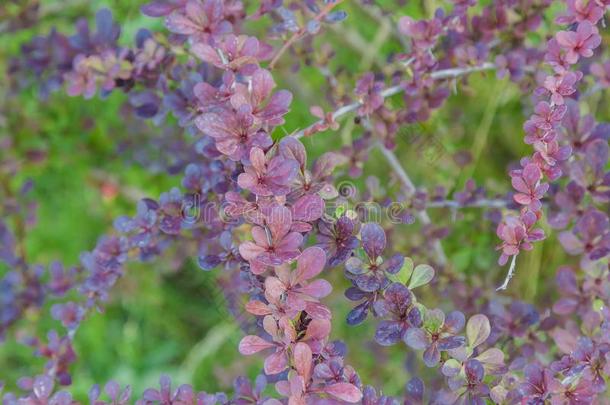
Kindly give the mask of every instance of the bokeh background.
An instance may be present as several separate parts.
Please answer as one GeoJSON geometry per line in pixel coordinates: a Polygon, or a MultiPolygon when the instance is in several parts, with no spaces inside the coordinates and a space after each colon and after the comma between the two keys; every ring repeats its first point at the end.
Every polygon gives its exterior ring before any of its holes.
{"type": "MultiPolygon", "coordinates": [[[[140,197],[153,196],[179,184],[181,172],[168,174],[165,152],[152,141],[170,137],[169,126],[188,142],[193,142],[189,134],[181,134],[172,116],[163,128],[137,121],[124,111],[126,96],[117,90],[105,99],[84,100],[67,96],[62,90],[42,99],[34,80],[17,93],[11,90],[6,70],[10,59],[20,56],[20,47],[34,36],[47,34],[52,27],[72,34],[77,17],[92,18],[96,10],[107,6],[122,25],[121,43],[131,45],[138,28],[163,31],[162,23],[139,14],[141,0],[121,1],[41,0],[39,20],[31,26],[12,31],[10,22],[20,18],[25,1],[0,3],[0,75],[5,84],[0,83],[0,137],[10,137],[21,164],[18,177],[1,179],[8,184],[18,184],[29,178],[34,184],[30,199],[37,204],[37,222],[26,234],[28,260],[45,265],[57,260],[70,266],[78,263],[80,252],[93,248],[99,235],[111,232],[114,218],[135,213],[135,203],[140,197]]],[[[197,266],[195,252],[175,245],[159,261],[131,264],[117,286],[103,314],[94,314],[83,323],[74,341],[79,360],[73,367],[73,393],[83,399],[91,385],[115,379],[122,384],[130,383],[136,393],[156,383],[160,374],[169,374],[175,382],[190,383],[209,392],[230,389],[233,378],[240,374],[258,375],[263,357],[243,358],[235,349],[242,333],[225,309],[225,298],[215,284],[221,270],[206,273],[197,266]]],[[[510,187],[507,169],[530,148],[523,144],[521,127],[530,102],[514,84],[488,73],[476,74],[457,85],[448,102],[427,121],[406,130],[398,140],[397,154],[418,187],[444,186],[451,191],[461,190],[470,177],[493,193],[504,194],[510,187]]],[[[420,361],[403,345],[385,349],[373,343],[374,320],[352,328],[343,323],[351,304],[342,296],[347,284],[339,267],[327,273],[335,291],[326,301],[334,312],[332,337],[346,340],[349,360],[367,383],[382,387],[390,395],[399,394],[408,378],[404,362],[420,361]]],[[[389,25],[382,24],[352,0],[341,7],[349,13],[348,20],[314,39],[316,49],[329,42],[338,50],[329,66],[346,77],[336,90],[350,96],[359,71],[382,71],[389,55],[401,48],[389,25]]],[[[498,285],[506,270],[497,265],[495,228],[480,208],[462,210],[454,222],[450,210],[436,209],[429,211],[436,224],[451,225],[451,232],[442,242],[454,272],[472,285],[498,285]]],[[[520,255],[516,274],[508,293],[541,307],[553,297],[553,277],[558,265],[567,261],[553,233],[533,251],[520,255]]],[[[308,111],[310,105],[328,106],[324,98],[329,84],[313,59],[294,72],[285,65],[275,71],[276,82],[294,93],[293,107],[277,137],[306,126],[315,120],[308,111]]],[[[18,377],[41,371],[43,359],[32,360],[31,349],[17,343],[12,335],[0,347],[0,378],[11,388],[18,377]]],[[[348,117],[338,132],[326,132],[304,141],[312,156],[340,147],[363,133],[359,125],[348,117]]],[[[384,159],[374,151],[364,168],[365,176],[352,182],[363,192],[367,176],[378,176],[382,187],[397,188],[384,159]]],[[[407,2],[386,19],[393,22],[406,13],[414,17],[430,16],[439,1],[407,2]]],[[[420,234],[418,224],[393,227],[392,240],[407,255],[420,234]]],[[[48,316],[48,308],[28,314],[24,321],[41,331],[61,327],[48,316]]],[[[607,93],[594,94],[589,104],[600,121],[610,116],[607,93]]],[[[542,41],[551,20],[548,15],[539,33],[529,33],[531,42],[542,41]]],[[[442,306],[443,298],[419,292],[430,306],[442,306]]],[[[263,21],[245,28],[254,34],[265,25],[263,21]]],[[[8,270],[0,265],[0,276],[8,270]]]]}

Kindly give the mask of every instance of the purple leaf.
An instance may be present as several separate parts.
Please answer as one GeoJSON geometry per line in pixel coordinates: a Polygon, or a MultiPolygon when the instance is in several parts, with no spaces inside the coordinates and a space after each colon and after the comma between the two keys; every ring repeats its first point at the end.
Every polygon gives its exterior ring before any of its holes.
{"type": "Polygon", "coordinates": [[[429,343],[429,338],[427,334],[423,329],[417,328],[408,329],[404,337],[404,340],[407,345],[416,350],[422,350],[428,347],[429,343]]]}
{"type": "Polygon", "coordinates": [[[336,23],[344,20],[348,17],[346,12],[342,10],[337,10],[339,11],[334,11],[328,14],[325,18],[325,20],[329,23],[336,23]]]}
{"type": "Polygon", "coordinates": [[[325,205],[324,201],[318,194],[308,194],[298,199],[291,207],[293,214],[293,220],[297,221],[310,222],[314,221],[322,217],[325,205]]]}
{"type": "Polygon", "coordinates": [[[33,383],[32,389],[37,398],[43,400],[49,398],[53,390],[54,384],[53,380],[50,376],[42,375],[36,377],[33,383]]]}
{"type": "Polygon", "coordinates": [[[439,349],[436,344],[432,344],[427,348],[426,349],[423,354],[423,358],[424,362],[427,367],[435,367],[440,361],[441,356],[440,353],[439,349]]]}
{"type": "Polygon", "coordinates": [[[369,257],[373,261],[378,257],[379,257],[385,248],[386,244],[386,238],[385,233],[381,226],[375,223],[368,223],[363,225],[361,232],[361,238],[364,249],[369,257]]]}
{"type": "Polygon", "coordinates": [[[160,17],[168,15],[175,9],[180,6],[178,2],[175,2],[178,4],[174,4],[166,0],[156,0],[141,6],[141,12],[146,15],[150,17],[160,17]]]}
{"type": "Polygon", "coordinates": [[[367,300],[366,302],[360,304],[354,308],[348,313],[347,317],[347,321],[348,325],[354,326],[359,324],[363,322],[366,318],[368,314],[369,308],[369,304],[367,300]]]}
{"type": "Polygon", "coordinates": [[[305,280],[309,280],[317,276],[324,268],[326,261],[326,257],[325,253],[321,248],[315,247],[309,247],[302,252],[297,261],[296,279],[295,282],[298,283],[305,280]]]}
{"type": "Polygon", "coordinates": [[[438,349],[444,351],[457,348],[466,344],[466,338],[463,336],[448,336],[450,337],[443,338],[438,341],[438,349]]]}
{"type": "Polygon", "coordinates": [[[405,405],[413,405],[416,403],[423,403],[423,399],[425,387],[423,382],[419,377],[414,377],[407,382],[405,389],[405,405]]]}
{"type": "Polygon", "coordinates": [[[380,322],[378,326],[375,334],[375,338],[376,342],[383,346],[388,346],[393,345],[397,343],[402,339],[403,328],[400,322],[392,321],[385,320],[380,322]]]}

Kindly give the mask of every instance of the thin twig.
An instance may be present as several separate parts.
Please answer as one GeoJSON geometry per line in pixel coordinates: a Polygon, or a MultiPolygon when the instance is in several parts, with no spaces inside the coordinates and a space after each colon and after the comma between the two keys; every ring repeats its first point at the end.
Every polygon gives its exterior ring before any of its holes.
{"type": "Polygon", "coordinates": [[[499,199],[482,199],[469,203],[463,204],[453,200],[431,201],[425,205],[429,208],[467,208],[471,207],[492,208],[503,208],[507,206],[509,202],[507,200],[499,199]]]}
{"type": "MultiPolygon", "coordinates": [[[[454,68],[436,71],[431,73],[430,77],[435,80],[439,80],[455,78],[475,72],[495,69],[495,65],[491,63],[485,63],[479,66],[464,68],[454,68]]],[[[360,101],[356,101],[356,102],[343,106],[336,110],[332,115],[333,120],[335,120],[342,116],[354,111],[363,105],[360,101]]],[[[404,89],[401,85],[397,85],[385,89],[380,94],[385,98],[398,94],[404,91],[404,89]]],[[[295,132],[292,136],[296,138],[300,138],[317,126],[325,123],[325,120],[320,120],[304,129],[295,132]]]]}
{"type": "MultiPolygon", "coordinates": [[[[268,67],[270,70],[274,68],[275,65],[283,54],[297,41],[308,33],[305,25],[297,31],[289,38],[275,55],[272,59],[268,67]]],[[[319,22],[329,13],[338,5],[345,0],[335,0],[334,2],[330,2],[312,19],[319,22]]]]}
{"type": "MultiPolygon", "coordinates": [[[[403,185],[406,193],[409,196],[413,195],[416,191],[415,186],[406,172],[393,152],[388,149],[380,142],[378,142],[377,146],[384,156],[396,174],[403,185]]],[[[433,247],[437,262],[443,267],[447,264],[447,259],[441,244],[439,240],[435,239],[433,242],[433,247]]],[[[426,211],[422,210],[417,212],[416,214],[420,220],[424,225],[431,225],[431,220],[426,211]]]]}
{"type": "Polygon", "coordinates": [[[506,290],[508,284],[514,275],[514,273],[516,265],[516,261],[517,255],[513,255],[511,261],[510,266],[505,279],[502,285],[497,288],[496,291],[506,290]]]}

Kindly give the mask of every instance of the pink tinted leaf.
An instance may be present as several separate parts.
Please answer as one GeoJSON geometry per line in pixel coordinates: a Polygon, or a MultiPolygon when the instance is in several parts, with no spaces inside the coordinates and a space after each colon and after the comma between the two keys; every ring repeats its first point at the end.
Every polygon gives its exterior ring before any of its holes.
{"type": "Polygon", "coordinates": [[[250,161],[251,165],[255,168],[258,173],[262,173],[264,171],[266,163],[266,159],[265,154],[262,149],[257,147],[253,147],[250,152],[250,161]]]}
{"type": "Polygon", "coordinates": [[[309,346],[305,343],[300,342],[295,345],[293,352],[294,365],[297,372],[305,380],[309,380],[311,374],[312,362],[312,352],[309,346]]]}
{"type": "Polygon", "coordinates": [[[267,120],[274,125],[282,124],[285,120],[281,117],[288,112],[292,99],[292,93],[286,90],[279,90],[272,95],[268,103],[265,107],[262,112],[262,117],[267,120]]]}
{"type": "Polygon", "coordinates": [[[515,201],[516,202],[522,205],[529,205],[532,201],[531,197],[528,195],[520,193],[518,193],[513,196],[513,197],[515,201]]]}
{"type": "Polygon", "coordinates": [[[280,143],[280,151],[281,155],[287,159],[291,159],[295,160],[299,163],[301,170],[304,170],[305,166],[307,162],[306,152],[304,147],[302,143],[297,139],[293,137],[289,136],[282,139],[280,143]]]}
{"type": "Polygon", "coordinates": [[[292,225],[291,230],[291,232],[295,232],[304,233],[311,231],[314,227],[312,225],[306,222],[295,221],[292,225]]]}
{"type": "Polygon", "coordinates": [[[415,22],[411,17],[405,16],[400,18],[398,24],[398,28],[401,34],[408,36],[412,35],[413,24],[414,26],[415,22]]]}
{"type": "Polygon", "coordinates": [[[322,108],[319,106],[315,105],[310,107],[310,113],[314,116],[321,119],[324,119],[324,112],[322,108]]]}
{"type": "Polygon", "coordinates": [[[338,153],[332,152],[327,152],[318,158],[315,162],[312,169],[312,174],[313,178],[318,179],[322,179],[331,175],[334,169],[338,166],[347,163],[347,158],[343,155],[338,153]]]}
{"type": "Polygon", "coordinates": [[[323,270],[326,262],[326,254],[320,247],[311,247],[304,250],[297,260],[297,267],[295,281],[297,283],[314,278],[316,276],[323,270]]]}
{"type": "Polygon", "coordinates": [[[557,346],[563,353],[568,354],[572,353],[576,349],[578,345],[578,336],[564,329],[555,329],[554,331],[550,332],[550,334],[554,340],[557,346]]]}
{"type": "Polygon", "coordinates": [[[265,280],[265,293],[271,297],[275,299],[279,299],[286,290],[286,286],[276,277],[267,277],[265,280]]]}
{"type": "Polygon", "coordinates": [[[252,260],[250,263],[250,270],[251,270],[253,274],[258,275],[263,274],[269,267],[265,264],[257,260],[252,260]]]}
{"type": "Polygon", "coordinates": [[[269,214],[267,217],[267,224],[272,233],[275,240],[279,240],[285,236],[289,231],[292,224],[292,215],[290,211],[287,207],[281,206],[276,206],[271,209],[269,214]]]}
{"type": "Polygon", "coordinates": [[[254,259],[264,252],[264,248],[261,247],[250,241],[240,244],[239,249],[240,254],[244,259],[249,261],[254,259]]]}
{"type": "Polygon", "coordinates": [[[520,176],[516,176],[511,179],[511,183],[514,189],[521,192],[526,193],[530,190],[528,186],[520,176]]]}
{"type": "Polygon", "coordinates": [[[253,175],[249,173],[241,173],[238,177],[237,182],[238,184],[242,189],[251,190],[258,184],[258,178],[253,175]]]}
{"type": "Polygon", "coordinates": [[[189,35],[195,34],[199,28],[196,24],[183,14],[175,11],[170,14],[166,19],[165,23],[168,30],[176,34],[189,35]]]}
{"type": "Polygon", "coordinates": [[[288,381],[286,380],[281,380],[283,381],[278,381],[275,385],[276,391],[281,395],[285,397],[289,397],[290,395],[290,385],[288,381]]]}
{"type": "Polygon", "coordinates": [[[268,315],[271,313],[267,305],[260,301],[255,300],[253,301],[249,301],[245,306],[246,311],[254,315],[261,316],[268,315]]]}
{"type": "Polygon", "coordinates": [[[259,246],[262,247],[268,247],[269,245],[269,238],[266,231],[263,227],[258,226],[254,226],[252,229],[251,233],[255,243],[259,246]]]}
{"type": "Polygon", "coordinates": [[[357,387],[352,384],[348,383],[338,383],[325,387],[325,392],[331,395],[340,400],[351,403],[356,403],[362,399],[362,393],[357,387]]]}
{"type": "MultiPolygon", "coordinates": [[[[289,232],[276,247],[280,250],[285,251],[289,251],[293,252],[296,251],[297,257],[299,253],[298,250],[299,247],[303,241],[303,235],[297,232],[289,232]]],[[[291,255],[291,259],[296,257],[291,255]]]]}
{"type": "Polygon", "coordinates": [[[285,352],[282,350],[274,353],[267,357],[264,362],[264,369],[266,374],[270,375],[277,374],[285,370],[288,366],[288,360],[285,352]]]}
{"type": "Polygon", "coordinates": [[[315,298],[319,299],[328,296],[332,292],[332,288],[331,284],[327,281],[322,279],[318,279],[316,280],[301,288],[300,287],[300,292],[315,298]]]}
{"type": "Polygon", "coordinates": [[[140,9],[143,14],[150,17],[160,17],[165,16],[171,13],[177,6],[167,1],[160,0],[156,0],[148,3],[144,5],[142,5],[140,9]]]}
{"type": "Polygon", "coordinates": [[[272,89],[275,87],[275,83],[271,74],[268,70],[264,69],[258,69],[252,76],[252,90],[253,104],[258,105],[262,104],[265,100],[271,93],[272,89]]]}
{"type": "Polygon", "coordinates": [[[320,195],[314,194],[308,194],[298,199],[292,207],[294,221],[312,222],[323,216],[325,204],[320,195]]]}
{"type": "Polygon", "coordinates": [[[523,170],[522,176],[526,183],[530,188],[534,185],[540,180],[541,174],[540,170],[536,164],[527,164],[523,170]]]}
{"type": "Polygon", "coordinates": [[[554,304],[552,308],[554,313],[561,315],[568,315],[574,312],[578,306],[578,302],[577,299],[564,297],[560,299],[554,304]]]}
{"type": "Polygon", "coordinates": [[[583,250],[583,244],[572,232],[566,231],[560,233],[558,237],[559,241],[569,255],[570,254],[575,255],[581,253],[583,250]]]}
{"type": "Polygon", "coordinates": [[[220,57],[214,48],[208,44],[199,42],[192,46],[191,51],[192,53],[203,61],[215,65],[220,65],[221,63],[220,57]]]}
{"type": "Polygon", "coordinates": [[[241,340],[239,344],[239,352],[244,355],[251,355],[272,347],[274,347],[274,344],[267,341],[258,336],[252,335],[248,335],[241,340]]]}
{"type": "Polygon", "coordinates": [[[307,329],[306,334],[306,339],[316,339],[320,340],[326,338],[330,333],[331,325],[329,321],[324,319],[313,319],[310,323],[307,329]]]}
{"type": "Polygon", "coordinates": [[[263,328],[267,333],[273,337],[277,336],[279,330],[278,325],[275,319],[270,315],[263,317],[263,328]]]}
{"type": "Polygon", "coordinates": [[[328,307],[320,303],[316,302],[311,302],[307,301],[305,309],[310,316],[315,319],[321,319],[330,320],[332,316],[331,312],[328,307]]]}

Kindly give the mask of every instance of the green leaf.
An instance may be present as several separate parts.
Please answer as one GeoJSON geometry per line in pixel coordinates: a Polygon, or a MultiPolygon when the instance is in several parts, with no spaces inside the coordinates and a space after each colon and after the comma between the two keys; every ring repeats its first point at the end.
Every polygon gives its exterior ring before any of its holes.
{"type": "Polygon", "coordinates": [[[414,264],[412,258],[406,257],[403,265],[399,271],[395,274],[387,274],[388,279],[393,282],[397,282],[406,285],[411,277],[413,272],[414,264]]]}
{"type": "Polygon", "coordinates": [[[416,266],[414,270],[408,286],[410,290],[429,283],[433,278],[435,274],[434,269],[430,266],[426,264],[421,264],[416,266]]]}
{"type": "Polygon", "coordinates": [[[474,348],[481,344],[489,337],[491,330],[490,322],[486,316],[482,314],[476,314],[469,319],[467,324],[466,331],[469,346],[474,348]]]}
{"type": "Polygon", "coordinates": [[[601,312],[604,306],[604,304],[603,300],[597,299],[595,301],[594,299],[592,306],[593,306],[593,310],[597,312],[601,312]]]}
{"type": "Polygon", "coordinates": [[[433,333],[438,332],[443,325],[445,320],[445,315],[442,310],[438,309],[430,309],[426,311],[424,319],[424,325],[425,329],[433,333]]]}
{"type": "Polygon", "coordinates": [[[346,210],[345,206],[341,205],[338,205],[335,211],[335,216],[336,218],[340,218],[344,213],[346,210]]]}
{"type": "Polygon", "coordinates": [[[486,373],[494,373],[502,369],[504,365],[504,353],[500,349],[496,348],[491,348],[478,355],[475,359],[479,361],[483,366],[486,373]]]}
{"type": "Polygon", "coordinates": [[[449,359],[442,365],[443,374],[446,376],[452,377],[458,374],[462,368],[462,364],[458,361],[454,359],[449,359]]]}

